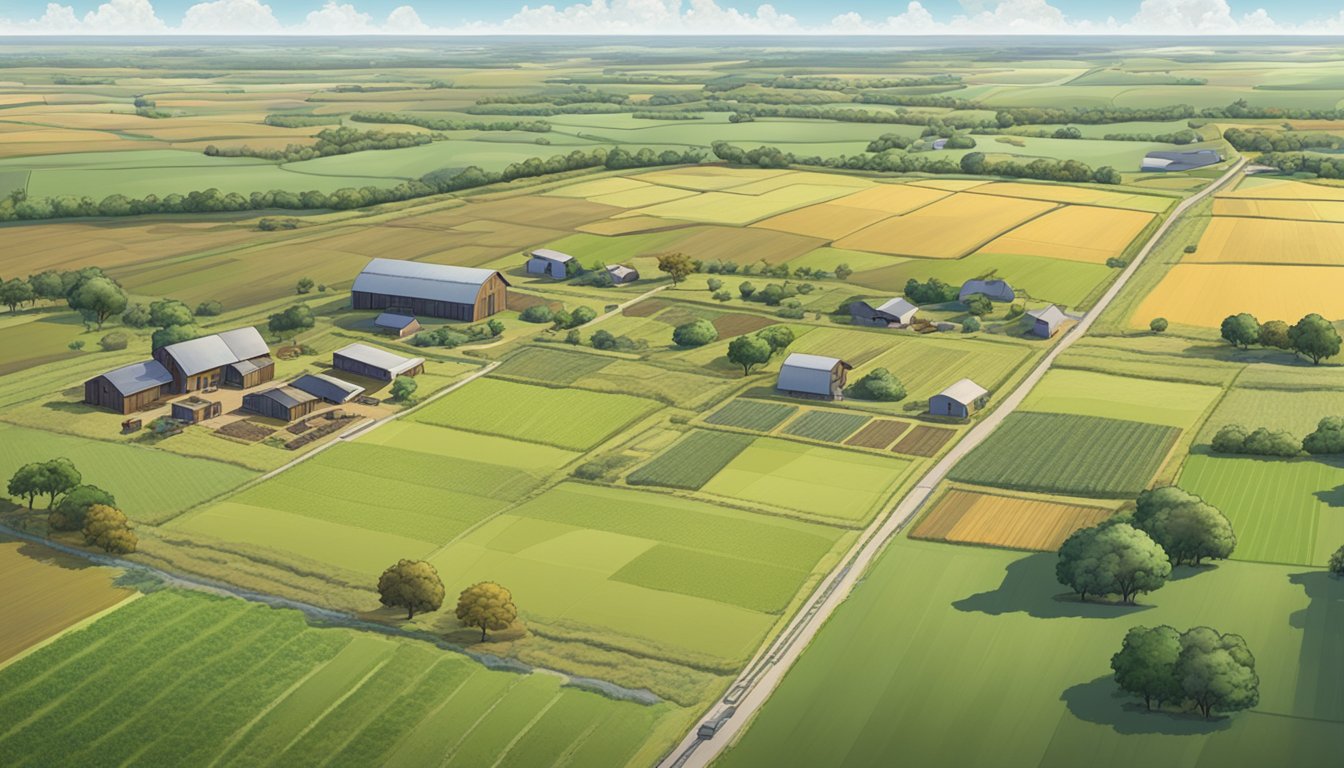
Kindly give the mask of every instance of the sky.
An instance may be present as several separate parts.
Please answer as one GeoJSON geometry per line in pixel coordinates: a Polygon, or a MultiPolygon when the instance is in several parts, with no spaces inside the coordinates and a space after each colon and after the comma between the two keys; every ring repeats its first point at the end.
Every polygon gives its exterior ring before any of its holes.
{"type": "Polygon", "coordinates": [[[0,0],[0,35],[304,34],[323,35],[374,34],[887,34],[1153,34],[1157,35],[1296,34],[1344,34],[1344,0],[1301,0],[1293,3],[1235,0],[774,0],[768,4],[753,0],[70,0],[0,0]]]}

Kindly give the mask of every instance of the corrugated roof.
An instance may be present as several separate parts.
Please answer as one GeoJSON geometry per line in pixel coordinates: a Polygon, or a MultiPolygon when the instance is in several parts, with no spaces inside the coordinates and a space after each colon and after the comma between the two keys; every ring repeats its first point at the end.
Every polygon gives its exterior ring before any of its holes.
{"type": "Polygon", "coordinates": [[[399,374],[424,363],[423,358],[406,358],[382,349],[359,343],[354,343],[336,351],[333,355],[339,355],[373,367],[385,369],[395,375],[399,374]]]}
{"type": "Polygon", "coordinates": [[[939,394],[964,405],[969,405],[981,397],[988,394],[988,391],[970,379],[961,379],[943,390],[939,394]]]}
{"type": "Polygon", "coordinates": [[[245,360],[262,356],[268,355],[270,351],[265,341],[255,327],[245,327],[218,333],[218,337],[225,343],[238,360],[245,360]]]}
{"type": "Polygon", "coordinates": [[[288,385],[282,385],[246,396],[263,398],[274,401],[286,408],[290,408],[316,400],[317,396],[288,385]]]}
{"type": "Polygon", "coordinates": [[[607,272],[617,279],[623,279],[628,276],[633,274],[637,274],[634,269],[623,265],[613,265],[606,267],[607,272]]]}
{"type": "Polygon", "coordinates": [[[170,345],[164,348],[187,376],[221,367],[247,359],[269,354],[269,349],[258,331],[252,327],[245,327],[170,345]]]}
{"type": "Polygon", "coordinates": [[[1045,308],[1038,310],[1028,311],[1026,315],[1038,320],[1043,320],[1049,323],[1057,323],[1063,321],[1066,317],[1065,313],[1056,306],[1052,304],[1045,308]]]}
{"type": "Polygon", "coordinates": [[[155,387],[171,383],[172,377],[165,367],[156,360],[149,360],[128,365],[108,372],[102,375],[121,395],[131,395],[155,387]]]}
{"type": "Polygon", "coordinates": [[[374,324],[379,327],[400,330],[408,326],[417,320],[412,316],[405,315],[394,313],[384,312],[375,317],[374,324]]]}
{"type": "Polygon", "coordinates": [[[990,280],[979,280],[973,279],[965,282],[959,292],[958,297],[961,301],[971,295],[982,294],[995,301],[1011,301],[1015,299],[1015,293],[1010,285],[1006,281],[998,279],[990,280]]]}
{"type": "Polygon", "coordinates": [[[919,310],[918,306],[910,302],[903,298],[895,298],[884,303],[877,307],[878,311],[898,316],[905,315],[907,312],[919,310]]]}
{"type": "Polygon", "coordinates": [[[496,272],[492,270],[390,259],[374,258],[355,279],[352,291],[408,297],[419,299],[454,303],[473,304],[482,287],[496,272]]]}
{"type": "Polygon", "coordinates": [[[575,258],[568,254],[551,249],[542,248],[531,251],[529,255],[536,258],[563,263],[571,261],[575,258]]]}
{"type": "Polygon", "coordinates": [[[340,403],[346,402],[361,394],[365,391],[363,387],[323,374],[306,374],[291,382],[289,386],[328,401],[340,403]]]}
{"type": "Polygon", "coordinates": [[[841,361],[836,358],[800,353],[791,353],[785,360],[782,367],[803,368],[801,369],[831,371],[841,361]]]}

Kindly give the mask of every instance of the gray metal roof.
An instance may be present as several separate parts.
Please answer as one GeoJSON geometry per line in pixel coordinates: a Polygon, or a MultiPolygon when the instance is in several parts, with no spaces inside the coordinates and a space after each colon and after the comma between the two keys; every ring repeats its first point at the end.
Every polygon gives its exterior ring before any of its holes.
{"type": "Polygon", "coordinates": [[[1144,170],[1183,171],[1210,166],[1222,161],[1222,157],[1217,151],[1210,149],[1174,151],[1155,151],[1147,153],[1140,166],[1144,170]]]}
{"type": "Polygon", "coordinates": [[[387,370],[394,375],[404,372],[424,363],[424,358],[407,358],[373,346],[357,343],[353,343],[333,353],[370,366],[387,370]]]}
{"type": "Polygon", "coordinates": [[[131,364],[108,372],[102,375],[121,395],[130,395],[172,382],[172,376],[162,364],[154,360],[150,360],[131,364]]]}
{"type": "Polygon", "coordinates": [[[365,391],[363,387],[323,374],[306,374],[291,382],[289,386],[331,402],[342,403],[346,402],[361,394],[365,391]]]}
{"type": "Polygon", "coordinates": [[[896,298],[887,301],[876,308],[878,311],[900,317],[919,309],[917,306],[903,298],[896,298]]]}
{"type": "Polygon", "coordinates": [[[1062,322],[1066,317],[1065,313],[1056,306],[1052,304],[1042,309],[1029,311],[1026,314],[1032,318],[1038,320],[1042,320],[1052,325],[1062,322]]]}
{"type": "Polygon", "coordinates": [[[970,379],[961,379],[943,390],[939,395],[953,400],[964,405],[970,405],[980,398],[988,394],[988,391],[970,379]]]}
{"type": "Polygon", "coordinates": [[[412,316],[388,312],[383,312],[376,317],[374,321],[375,326],[400,330],[408,326],[417,320],[412,316]]]}
{"type": "Polygon", "coordinates": [[[269,349],[258,331],[252,327],[245,327],[173,344],[164,348],[187,376],[221,367],[244,360],[269,354],[269,349]]]}
{"type": "Polygon", "coordinates": [[[497,272],[493,270],[379,258],[374,258],[355,279],[351,291],[407,297],[419,299],[454,303],[473,304],[483,285],[497,272]]]}
{"type": "Polygon", "coordinates": [[[282,385],[259,392],[250,394],[244,397],[256,397],[271,400],[280,404],[286,408],[291,408],[301,404],[318,400],[317,396],[288,385],[282,385]]]}
{"type": "Polygon", "coordinates": [[[799,368],[813,370],[832,371],[837,364],[843,362],[837,358],[801,353],[791,353],[785,360],[781,367],[799,368]]]}
{"type": "Polygon", "coordinates": [[[637,275],[637,271],[632,268],[622,265],[611,265],[606,267],[606,271],[614,278],[619,280],[631,275],[637,275]]]}
{"type": "Polygon", "coordinates": [[[551,249],[542,248],[531,251],[529,255],[535,258],[561,263],[572,261],[574,257],[568,254],[551,249]]]}
{"type": "Polygon", "coordinates": [[[983,294],[992,300],[1002,302],[1013,301],[1016,297],[1015,293],[1011,286],[1004,280],[996,279],[992,280],[969,280],[964,283],[958,294],[958,301],[963,300],[972,294],[983,294]]]}

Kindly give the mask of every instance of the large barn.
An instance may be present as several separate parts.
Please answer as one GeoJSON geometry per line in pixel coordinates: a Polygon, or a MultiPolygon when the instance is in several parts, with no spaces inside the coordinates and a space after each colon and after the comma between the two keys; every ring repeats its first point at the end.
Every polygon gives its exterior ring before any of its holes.
{"type": "Polygon", "coordinates": [[[407,358],[382,349],[359,343],[353,343],[333,353],[333,368],[342,371],[377,380],[390,381],[401,375],[414,376],[424,371],[424,358],[407,358]]]}
{"type": "Polygon", "coordinates": [[[776,388],[783,393],[833,400],[842,400],[848,370],[853,369],[850,364],[837,358],[792,352],[781,365],[776,388]]]}
{"type": "Polygon", "coordinates": [[[254,327],[245,327],[161,347],[153,352],[154,359],[168,371],[172,380],[172,393],[177,394],[216,388],[222,384],[245,389],[270,381],[274,378],[274,363],[269,353],[269,348],[259,332],[254,327]]]}
{"type": "Polygon", "coordinates": [[[398,314],[474,322],[487,318],[506,308],[508,282],[499,272],[492,270],[379,258],[374,258],[356,278],[352,287],[352,305],[354,309],[389,311],[398,314]]]}
{"type": "Polygon", "coordinates": [[[157,361],[149,360],[121,367],[86,381],[84,403],[105,408],[124,414],[128,414],[151,407],[163,397],[171,394],[173,378],[167,369],[157,361]]]}

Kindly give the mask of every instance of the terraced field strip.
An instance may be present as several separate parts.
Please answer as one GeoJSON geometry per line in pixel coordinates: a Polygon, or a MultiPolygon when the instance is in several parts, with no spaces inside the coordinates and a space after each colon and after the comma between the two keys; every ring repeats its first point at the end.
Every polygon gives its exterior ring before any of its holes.
{"type": "Polygon", "coordinates": [[[849,437],[870,420],[868,415],[831,411],[809,410],[797,417],[784,428],[783,433],[826,442],[838,443],[849,437]]]}
{"type": "Polygon", "coordinates": [[[738,399],[730,402],[705,419],[706,423],[764,432],[769,432],[798,410],[796,406],[774,403],[738,399]]]}
{"type": "Polygon", "coordinates": [[[737,433],[698,430],[691,433],[648,463],[631,473],[626,479],[630,485],[654,485],[692,490],[699,489],[732,460],[752,443],[755,438],[737,433]]]}
{"type": "Polygon", "coordinates": [[[1100,507],[1075,505],[956,489],[947,493],[909,535],[914,538],[978,544],[1016,549],[1056,551],[1066,538],[1078,529],[1095,525],[1113,514],[1112,510],[1100,507]]]}
{"type": "Polygon", "coordinates": [[[844,444],[852,446],[879,449],[885,449],[910,427],[911,423],[889,419],[875,419],[846,440],[844,444]]]}
{"type": "Polygon", "coordinates": [[[893,452],[916,456],[927,457],[934,456],[957,432],[953,429],[943,428],[921,425],[917,426],[891,448],[893,452]]]}

